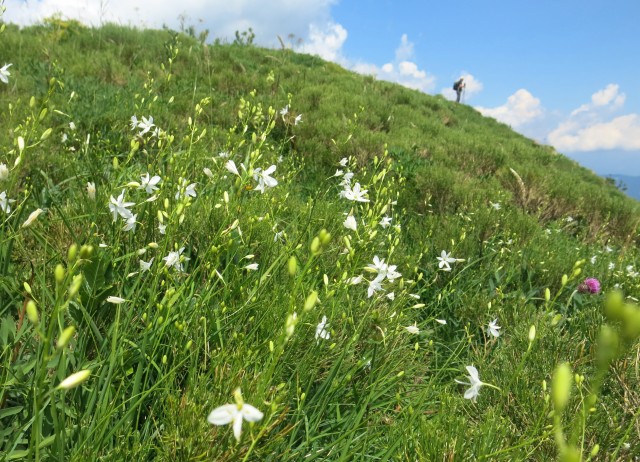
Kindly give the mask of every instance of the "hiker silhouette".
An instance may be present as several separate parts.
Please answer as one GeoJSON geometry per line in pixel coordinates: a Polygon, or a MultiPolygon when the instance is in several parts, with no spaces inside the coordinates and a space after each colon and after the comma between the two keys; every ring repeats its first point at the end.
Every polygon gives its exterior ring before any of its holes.
{"type": "Polygon", "coordinates": [[[456,92],[456,102],[459,103],[461,98],[461,95],[465,87],[465,85],[463,77],[462,77],[453,84],[453,88],[456,92]]]}

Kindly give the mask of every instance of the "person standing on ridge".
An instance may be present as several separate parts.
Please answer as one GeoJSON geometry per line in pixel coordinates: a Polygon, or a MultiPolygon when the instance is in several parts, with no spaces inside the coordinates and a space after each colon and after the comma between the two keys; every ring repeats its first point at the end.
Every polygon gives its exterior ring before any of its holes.
{"type": "Polygon", "coordinates": [[[453,88],[456,92],[457,97],[456,98],[456,102],[459,103],[461,98],[461,95],[465,87],[465,85],[463,77],[461,77],[453,84],[453,88]]]}

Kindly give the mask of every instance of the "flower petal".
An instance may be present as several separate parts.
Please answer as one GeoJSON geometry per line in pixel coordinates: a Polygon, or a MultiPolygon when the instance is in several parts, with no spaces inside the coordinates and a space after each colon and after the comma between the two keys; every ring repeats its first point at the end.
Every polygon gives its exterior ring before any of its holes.
{"type": "Polygon", "coordinates": [[[242,430],[242,426],[243,416],[241,412],[239,412],[234,416],[233,421],[233,432],[235,437],[237,441],[239,441],[241,436],[242,430]]]}
{"type": "Polygon", "coordinates": [[[233,404],[226,404],[215,409],[208,415],[207,419],[209,423],[216,425],[225,425],[231,423],[236,415],[239,415],[237,405],[233,404]]]}
{"type": "Polygon", "coordinates": [[[243,406],[241,411],[245,420],[249,422],[255,422],[260,421],[263,417],[263,413],[253,406],[245,403],[243,406]]]}
{"type": "Polygon", "coordinates": [[[465,399],[470,399],[475,401],[475,400],[479,393],[479,388],[474,386],[471,387],[465,391],[464,396],[465,399]]]}
{"type": "Polygon", "coordinates": [[[472,383],[476,382],[480,382],[478,370],[473,366],[466,366],[466,368],[470,376],[472,383]]]}

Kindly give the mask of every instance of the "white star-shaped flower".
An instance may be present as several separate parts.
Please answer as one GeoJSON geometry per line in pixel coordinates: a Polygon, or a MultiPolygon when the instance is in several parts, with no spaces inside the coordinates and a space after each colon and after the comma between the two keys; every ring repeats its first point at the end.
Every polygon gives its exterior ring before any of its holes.
{"type": "Polygon", "coordinates": [[[138,123],[137,127],[141,129],[141,130],[138,135],[142,135],[150,131],[155,125],[153,122],[153,117],[149,115],[149,119],[143,116],[141,121],[138,123]]]}
{"type": "Polygon", "coordinates": [[[0,181],[6,181],[9,177],[9,170],[6,164],[4,163],[0,163],[0,181]]]}
{"type": "Polygon", "coordinates": [[[368,190],[361,190],[361,184],[357,183],[351,188],[350,186],[346,185],[344,189],[341,193],[342,196],[349,200],[360,202],[371,202],[367,197],[368,190]]]}
{"type": "Polygon", "coordinates": [[[0,208],[7,214],[9,214],[11,210],[11,204],[15,202],[15,200],[13,199],[8,199],[7,194],[6,196],[6,191],[2,191],[0,194],[0,208]]]}
{"type": "Polygon", "coordinates": [[[150,177],[149,173],[145,173],[147,174],[141,176],[141,183],[138,189],[143,189],[149,194],[153,194],[154,191],[158,190],[157,185],[161,182],[161,178],[157,175],[150,177]]]}
{"type": "Polygon", "coordinates": [[[208,422],[214,425],[226,425],[232,423],[234,436],[238,442],[241,437],[243,420],[250,422],[259,422],[263,417],[263,413],[253,406],[243,402],[239,387],[234,394],[236,399],[236,404],[229,404],[223,405],[213,410],[207,417],[208,422]]]}
{"type": "Polygon", "coordinates": [[[497,325],[497,318],[496,318],[488,324],[488,333],[494,337],[496,338],[500,336],[500,332],[498,331],[502,328],[501,327],[497,325]]]}
{"type": "Polygon", "coordinates": [[[327,329],[328,325],[326,316],[323,316],[321,322],[316,326],[315,337],[315,338],[318,343],[320,338],[326,340],[330,339],[330,333],[327,329]]]}
{"type": "Polygon", "coordinates": [[[276,165],[272,165],[265,170],[258,168],[254,169],[253,176],[256,181],[258,181],[258,185],[255,189],[263,194],[267,188],[271,188],[275,187],[279,183],[274,178],[270,176],[276,169],[276,165]]]}
{"type": "Polygon", "coordinates": [[[0,79],[3,83],[7,84],[9,83],[9,79],[7,78],[11,75],[10,74],[7,69],[13,64],[6,64],[1,68],[0,69],[0,79]]]}
{"type": "Polygon", "coordinates": [[[195,189],[197,183],[188,183],[188,180],[182,179],[180,186],[178,187],[178,191],[176,192],[175,199],[178,200],[182,198],[193,197],[194,199],[197,195],[195,189]]]}
{"type": "Polygon", "coordinates": [[[418,334],[420,333],[420,329],[418,328],[416,324],[412,325],[404,327],[406,331],[412,334],[418,334]]]}
{"type": "Polygon", "coordinates": [[[465,366],[469,374],[470,383],[454,380],[458,383],[466,385],[470,385],[470,387],[465,391],[464,396],[465,399],[469,399],[475,402],[479,393],[481,386],[486,385],[479,378],[479,374],[477,370],[474,366],[465,366]]]}
{"type": "Polygon", "coordinates": [[[351,230],[356,231],[357,229],[357,224],[356,220],[353,215],[349,215],[343,223],[344,227],[351,230]]]}
{"type": "Polygon", "coordinates": [[[385,228],[389,226],[390,226],[392,219],[391,217],[385,216],[384,216],[379,223],[381,227],[385,228]]]}
{"type": "Polygon", "coordinates": [[[166,267],[174,267],[177,271],[182,272],[183,268],[182,261],[187,261],[190,259],[182,255],[183,251],[184,251],[185,247],[181,247],[178,251],[172,251],[165,257],[163,259],[165,262],[166,267]]]}
{"type": "Polygon", "coordinates": [[[136,224],[137,214],[133,214],[128,218],[124,221],[126,222],[124,228],[123,226],[123,231],[127,232],[130,231],[135,232],[136,224]]]}
{"type": "Polygon", "coordinates": [[[154,260],[154,258],[150,258],[152,259],[148,262],[142,261],[144,260],[139,260],[140,271],[143,272],[150,270],[151,267],[154,260]]]}
{"type": "Polygon", "coordinates": [[[439,262],[439,268],[444,270],[445,271],[451,271],[451,268],[449,264],[452,263],[456,262],[456,258],[450,257],[450,253],[448,253],[444,250],[443,250],[440,257],[436,257],[439,262]]]}
{"type": "Polygon", "coordinates": [[[122,192],[116,200],[112,195],[110,198],[109,208],[113,215],[113,221],[116,222],[118,215],[125,219],[129,219],[133,214],[128,208],[136,204],[132,202],[125,202],[124,195],[126,190],[122,190],[122,192]]]}

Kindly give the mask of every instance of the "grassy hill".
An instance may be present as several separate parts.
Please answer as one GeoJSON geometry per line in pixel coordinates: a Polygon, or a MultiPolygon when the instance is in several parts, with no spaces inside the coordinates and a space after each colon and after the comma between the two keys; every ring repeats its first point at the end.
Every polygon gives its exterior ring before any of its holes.
{"type": "Polygon", "coordinates": [[[604,460],[624,460],[639,454],[637,358],[640,310],[623,297],[638,296],[638,205],[609,183],[548,147],[541,146],[467,106],[359,75],[312,56],[254,47],[240,36],[236,43],[208,45],[200,38],[169,31],[140,31],[113,25],[92,29],[53,18],[40,26],[21,29],[9,24],[0,36],[0,64],[12,63],[8,84],[0,84],[1,205],[0,254],[0,453],[14,460],[443,460],[546,460],[599,450],[604,460]],[[240,408],[253,423],[226,428],[240,408]],[[582,282],[587,276],[599,279],[603,291],[582,282]],[[78,371],[86,371],[71,386],[62,380],[78,371]]]}

